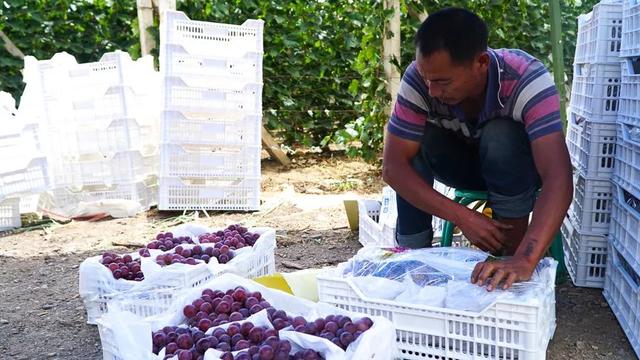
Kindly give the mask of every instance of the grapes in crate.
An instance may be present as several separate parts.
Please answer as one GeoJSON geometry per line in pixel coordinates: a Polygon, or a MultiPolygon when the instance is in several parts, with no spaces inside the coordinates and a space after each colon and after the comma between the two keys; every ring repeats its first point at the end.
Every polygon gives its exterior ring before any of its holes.
{"type": "Polygon", "coordinates": [[[156,250],[166,251],[171,250],[178,246],[182,244],[194,244],[194,241],[190,237],[184,236],[175,238],[171,232],[164,233],[160,233],[156,235],[156,239],[148,243],[145,248],[139,250],[140,255],[150,257],[149,250],[156,250]]]}
{"type": "Polygon", "coordinates": [[[222,246],[227,246],[232,250],[236,250],[248,246],[254,246],[260,235],[256,233],[252,233],[247,230],[247,228],[236,224],[234,225],[229,225],[226,229],[218,231],[214,233],[206,233],[199,236],[200,243],[213,243],[222,246]]]}
{"type": "Polygon", "coordinates": [[[215,349],[223,352],[222,359],[321,359],[320,355],[312,350],[304,350],[299,352],[302,357],[290,356],[292,347],[289,341],[280,339],[277,330],[259,326],[255,326],[250,322],[240,323],[236,322],[231,324],[225,329],[220,328],[216,329],[209,335],[199,329],[174,327],[166,327],[152,333],[153,351],[157,355],[163,347],[165,351],[165,360],[176,356],[180,359],[191,359],[196,360],[203,359],[205,352],[209,349],[215,349]],[[235,356],[231,352],[238,352],[235,356]]]}
{"type": "Polygon", "coordinates": [[[144,279],[144,275],[141,270],[140,259],[133,259],[129,254],[121,256],[111,252],[105,252],[99,261],[112,272],[114,279],[123,279],[127,280],[140,281],[144,279]]]}
{"type": "Polygon", "coordinates": [[[179,245],[175,248],[173,253],[161,254],[156,257],[156,263],[163,266],[179,263],[193,265],[203,262],[208,264],[212,257],[217,259],[218,263],[225,264],[234,258],[235,254],[229,247],[225,246],[215,247],[196,245],[192,247],[184,247],[179,245]]]}
{"type": "Polygon", "coordinates": [[[251,292],[242,287],[239,287],[225,291],[206,289],[202,291],[202,296],[183,308],[183,313],[187,320],[187,324],[205,331],[212,327],[231,322],[240,321],[264,309],[273,309],[269,303],[263,299],[260,292],[251,292]]]}
{"type": "Polygon", "coordinates": [[[355,341],[366,331],[373,325],[373,321],[369,317],[364,317],[354,321],[350,317],[341,315],[329,315],[329,316],[309,322],[304,318],[299,316],[292,319],[291,324],[295,331],[325,338],[344,350],[346,350],[351,343],[355,341]]]}

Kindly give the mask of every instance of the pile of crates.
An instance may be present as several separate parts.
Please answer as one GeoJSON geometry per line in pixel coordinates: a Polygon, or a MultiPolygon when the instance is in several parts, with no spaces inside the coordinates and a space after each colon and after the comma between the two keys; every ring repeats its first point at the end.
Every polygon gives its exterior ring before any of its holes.
{"type": "Polygon", "coordinates": [[[79,64],[74,57],[66,53],[59,53],[49,60],[38,60],[29,56],[25,58],[24,79],[27,85],[25,100],[32,109],[33,118],[44,136],[42,145],[47,157],[55,209],[66,215],[72,215],[80,202],[90,202],[111,199],[124,199],[139,202],[144,210],[156,201],[159,129],[159,74],[154,70],[153,58],[149,56],[133,61],[127,53],[117,51],[105,54],[98,62],[79,64]]]}
{"type": "Polygon", "coordinates": [[[16,117],[15,101],[9,93],[0,92],[0,231],[21,227],[20,206],[20,198],[27,195],[47,190],[48,182],[47,163],[40,148],[38,139],[37,126],[20,122],[16,117]]]}
{"type": "Polygon", "coordinates": [[[615,165],[616,143],[616,123],[620,104],[621,82],[620,59],[620,50],[622,38],[622,4],[618,2],[603,2],[594,6],[593,11],[578,18],[578,34],[574,64],[574,73],[567,132],[567,142],[574,170],[574,198],[568,214],[562,226],[566,264],[571,277],[576,286],[603,288],[607,258],[607,235],[610,227],[613,196],[611,180],[615,165]]]}
{"type": "Polygon", "coordinates": [[[262,85],[263,25],[262,20],[248,20],[241,26],[189,20],[183,12],[167,11],[161,23],[160,65],[162,82],[162,103],[160,153],[159,210],[257,210],[259,206],[262,105],[261,101],[262,85]]]}
{"type": "Polygon", "coordinates": [[[611,223],[609,233],[609,259],[604,287],[604,295],[621,325],[636,353],[640,356],[640,203],[640,2],[636,0],[624,0],[622,18],[622,42],[620,52],[621,81],[620,102],[616,127],[617,137],[614,172],[612,178],[613,187],[611,223]]]}

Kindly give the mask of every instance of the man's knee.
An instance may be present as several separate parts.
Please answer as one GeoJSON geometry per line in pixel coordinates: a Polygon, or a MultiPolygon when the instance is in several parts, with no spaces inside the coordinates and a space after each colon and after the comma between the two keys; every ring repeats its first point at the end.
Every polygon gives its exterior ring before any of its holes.
{"type": "Polygon", "coordinates": [[[535,193],[540,184],[540,180],[533,159],[530,143],[523,124],[507,117],[489,120],[483,128],[480,143],[480,153],[482,172],[488,187],[490,200],[497,215],[508,218],[514,218],[524,216],[532,210],[535,199],[535,193]]]}

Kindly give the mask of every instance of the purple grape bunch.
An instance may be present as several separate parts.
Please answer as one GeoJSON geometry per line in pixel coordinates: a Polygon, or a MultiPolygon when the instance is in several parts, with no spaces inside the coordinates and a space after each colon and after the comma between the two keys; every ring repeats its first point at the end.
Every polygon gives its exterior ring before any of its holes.
{"type": "Polygon", "coordinates": [[[235,250],[249,246],[254,246],[260,235],[256,233],[249,232],[246,227],[244,227],[238,224],[230,225],[226,229],[218,231],[214,233],[206,233],[199,236],[199,243],[213,243],[215,247],[228,246],[231,250],[235,250]]]}

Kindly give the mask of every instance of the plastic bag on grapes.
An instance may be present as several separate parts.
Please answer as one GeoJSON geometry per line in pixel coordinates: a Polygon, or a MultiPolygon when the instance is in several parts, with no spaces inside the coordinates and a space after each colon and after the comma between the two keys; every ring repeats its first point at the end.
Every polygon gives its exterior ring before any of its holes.
{"type": "Polygon", "coordinates": [[[444,307],[446,295],[446,287],[440,286],[420,286],[408,279],[404,283],[404,290],[393,299],[399,302],[411,302],[409,303],[424,305],[438,307],[444,307]]]}
{"type": "MultiPolygon", "coordinates": [[[[397,351],[396,334],[395,326],[388,319],[378,316],[369,316],[365,314],[360,314],[336,308],[328,304],[322,303],[317,303],[310,314],[304,317],[312,320],[330,315],[341,315],[348,316],[355,321],[365,316],[370,318],[373,322],[373,326],[367,330],[354,342],[349,345],[346,351],[341,350],[345,356],[335,358],[339,360],[343,359],[345,360],[358,359],[356,360],[375,359],[384,360],[393,358],[397,351]]],[[[327,343],[332,345],[337,348],[333,343],[325,339],[321,339],[327,343]]],[[[302,344],[304,348],[308,348],[304,342],[302,344]]],[[[333,359],[326,357],[327,360],[333,359]]]]}
{"type": "Polygon", "coordinates": [[[479,312],[484,310],[498,301],[509,301],[532,305],[536,305],[546,293],[555,291],[555,275],[557,266],[557,262],[551,258],[543,258],[538,264],[529,281],[514,283],[509,289],[505,290],[498,288],[490,292],[486,290],[486,287],[473,284],[468,281],[452,281],[447,284],[447,292],[445,302],[445,306],[452,309],[479,312]]]}
{"type": "MultiPolygon", "coordinates": [[[[87,311],[88,323],[94,323],[97,319],[105,310],[107,300],[121,292],[130,291],[139,287],[143,287],[150,282],[152,282],[142,268],[145,278],[141,281],[128,280],[124,279],[115,279],[113,273],[105,266],[100,262],[102,255],[86,258],[81,264],[79,268],[79,293],[85,304],[87,311]]],[[[128,253],[134,260],[141,258],[137,252],[128,253]]],[[[162,252],[152,250],[152,254],[159,254],[162,252]]],[[[145,258],[141,259],[143,263],[145,258]]]]}
{"type": "Polygon", "coordinates": [[[97,320],[98,327],[103,350],[105,354],[110,353],[115,358],[123,360],[153,360],[162,359],[152,353],[152,328],[150,324],[134,314],[124,311],[110,311],[97,320]]]}
{"type": "Polygon", "coordinates": [[[488,257],[485,253],[465,248],[437,248],[395,251],[382,249],[364,249],[346,263],[341,264],[338,268],[342,271],[343,276],[355,278],[364,276],[371,277],[376,277],[403,282],[409,277],[417,286],[445,286],[448,281],[459,279],[468,279],[476,263],[488,257]]]}
{"type": "Polygon", "coordinates": [[[363,276],[361,277],[355,277],[352,279],[356,286],[365,294],[372,297],[380,299],[394,299],[405,290],[405,285],[401,282],[380,277],[370,276],[363,276]]]}

